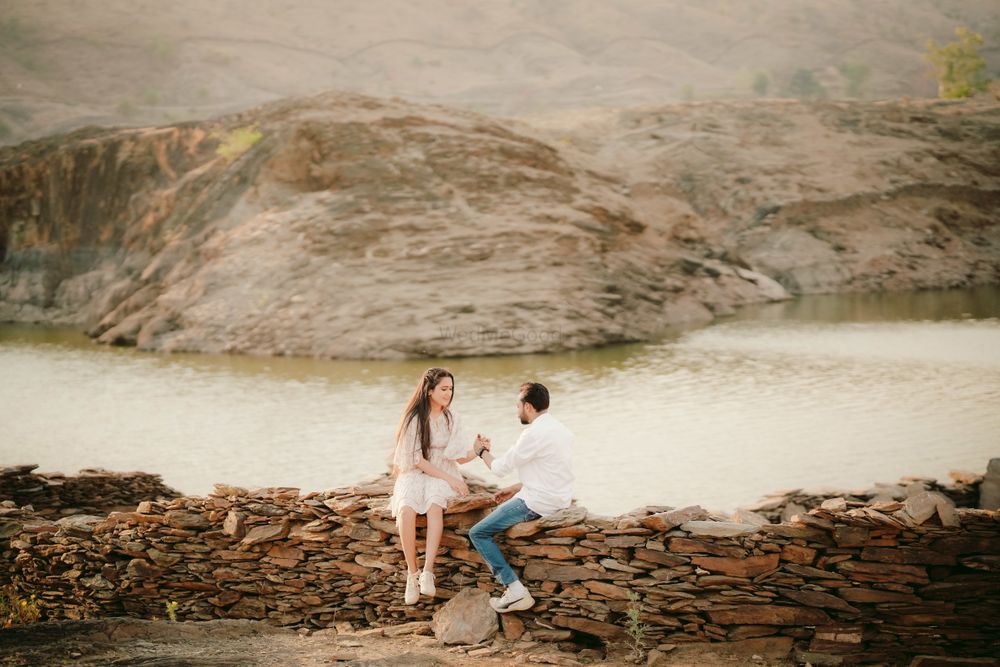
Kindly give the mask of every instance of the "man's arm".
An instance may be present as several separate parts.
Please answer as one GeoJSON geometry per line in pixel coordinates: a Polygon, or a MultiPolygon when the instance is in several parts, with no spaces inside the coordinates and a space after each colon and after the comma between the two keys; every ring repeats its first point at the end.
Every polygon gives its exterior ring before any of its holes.
{"type": "Polygon", "coordinates": [[[494,457],[491,452],[491,443],[488,438],[477,442],[474,448],[474,452],[481,457],[491,471],[502,477],[521,465],[534,458],[537,454],[537,444],[531,436],[530,431],[525,430],[513,447],[504,455],[500,457],[494,457]]]}

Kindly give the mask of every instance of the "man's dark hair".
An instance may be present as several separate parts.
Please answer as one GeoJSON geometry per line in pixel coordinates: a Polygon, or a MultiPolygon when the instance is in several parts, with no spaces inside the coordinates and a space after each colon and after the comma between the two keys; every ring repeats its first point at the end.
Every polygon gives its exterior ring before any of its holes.
{"type": "Polygon", "coordinates": [[[549,393],[546,387],[540,383],[532,382],[525,382],[520,386],[521,400],[531,405],[536,411],[540,412],[549,409],[549,393]]]}

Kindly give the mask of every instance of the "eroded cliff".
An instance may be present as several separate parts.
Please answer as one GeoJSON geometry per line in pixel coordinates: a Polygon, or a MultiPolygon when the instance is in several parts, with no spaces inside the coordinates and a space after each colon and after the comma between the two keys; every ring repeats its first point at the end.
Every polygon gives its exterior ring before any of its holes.
{"type": "Polygon", "coordinates": [[[524,124],[441,107],[331,93],[276,103],[212,121],[149,129],[87,130],[0,150],[0,320],[81,326],[101,342],[159,350],[372,358],[536,352],[650,339],[675,326],[705,322],[742,304],[789,297],[789,293],[966,286],[1000,282],[1000,160],[1000,106],[994,103],[806,104],[780,102],[698,104],[610,113],[574,122],[524,124]],[[239,144],[255,130],[261,139],[239,144]]]}

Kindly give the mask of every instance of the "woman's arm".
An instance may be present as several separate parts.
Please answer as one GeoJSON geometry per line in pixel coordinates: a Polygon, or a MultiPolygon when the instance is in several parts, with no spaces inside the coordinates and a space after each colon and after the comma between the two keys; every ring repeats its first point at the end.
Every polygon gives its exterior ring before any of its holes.
{"type": "MultiPolygon", "coordinates": [[[[459,415],[453,413],[454,420],[447,449],[446,450],[446,456],[460,465],[467,463],[476,459],[475,450],[475,441],[470,442],[471,436],[464,426],[464,422],[459,415]]],[[[477,433],[477,440],[480,436],[477,433]]]]}
{"type": "Polygon", "coordinates": [[[468,487],[464,480],[449,474],[441,470],[425,459],[421,459],[415,467],[422,472],[432,477],[438,478],[447,482],[452,489],[462,496],[468,495],[469,491],[468,487]]]}

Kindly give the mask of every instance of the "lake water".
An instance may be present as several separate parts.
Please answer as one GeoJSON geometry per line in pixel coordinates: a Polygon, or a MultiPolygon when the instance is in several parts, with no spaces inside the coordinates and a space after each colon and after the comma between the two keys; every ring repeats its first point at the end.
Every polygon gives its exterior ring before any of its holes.
{"type": "MultiPolygon", "coordinates": [[[[0,464],[39,463],[40,470],[73,473],[85,467],[157,472],[168,484],[188,494],[206,494],[215,482],[247,486],[295,486],[307,491],[351,484],[381,471],[401,409],[424,367],[443,363],[457,375],[455,407],[474,429],[491,436],[498,454],[513,444],[521,428],[514,415],[517,386],[529,378],[546,383],[553,395],[552,413],[576,432],[576,497],[593,511],[614,515],[645,504],[700,505],[726,511],[780,488],[864,487],[908,475],[943,477],[952,469],[984,470],[988,459],[1000,454],[1000,288],[971,290],[905,294],[815,297],[751,308],[709,327],[657,342],[562,354],[397,362],[372,362],[196,355],[163,356],[95,345],[80,333],[12,325],[0,325],[0,464]]],[[[491,480],[478,460],[465,469],[491,480]]]]}

